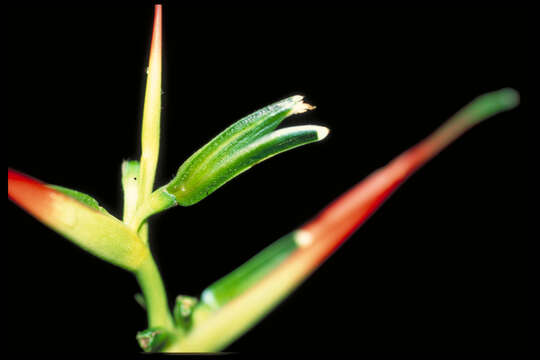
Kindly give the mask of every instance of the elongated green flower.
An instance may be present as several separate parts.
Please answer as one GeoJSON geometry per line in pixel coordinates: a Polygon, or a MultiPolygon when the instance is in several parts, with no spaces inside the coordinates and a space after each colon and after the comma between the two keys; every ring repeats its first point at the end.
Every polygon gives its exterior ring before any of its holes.
{"type": "Polygon", "coordinates": [[[179,169],[175,178],[163,188],[168,192],[174,195],[179,205],[188,206],[196,203],[204,198],[231,179],[258,163],[277,154],[305,144],[321,140],[327,136],[329,130],[324,127],[311,125],[291,127],[273,131],[285,118],[294,114],[302,113],[314,108],[302,101],[303,97],[296,95],[267,106],[243,118],[230,126],[185,161],[179,169]]]}

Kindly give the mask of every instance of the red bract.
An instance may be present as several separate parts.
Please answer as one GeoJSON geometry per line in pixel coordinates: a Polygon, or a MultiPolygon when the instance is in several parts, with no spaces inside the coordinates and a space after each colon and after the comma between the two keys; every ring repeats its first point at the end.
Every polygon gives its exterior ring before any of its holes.
{"type": "Polygon", "coordinates": [[[52,210],[54,201],[61,201],[65,196],[56,191],[49,188],[42,183],[34,179],[14,170],[8,168],[8,198],[40,220],[44,222],[51,222],[52,210]]]}

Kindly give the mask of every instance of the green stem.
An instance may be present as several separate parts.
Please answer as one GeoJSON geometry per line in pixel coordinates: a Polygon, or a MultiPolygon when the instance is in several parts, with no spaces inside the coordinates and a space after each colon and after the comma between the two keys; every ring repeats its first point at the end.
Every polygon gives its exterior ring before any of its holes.
{"type": "Polygon", "coordinates": [[[168,193],[164,186],[150,194],[144,202],[138,206],[128,224],[134,231],[139,232],[142,240],[148,244],[147,237],[141,234],[142,226],[147,223],[143,222],[150,216],[156,213],[160,212],[177,205],[176,199],[173,194],[168,193]]]}
{"type": "Polygon", "coordinates": [[[143,293],[147,310],[149,327],[161,327],[172,332],[174,329],[174,325],[171,314],[169,309],[167,297],[162,279],[156,264],[151,254],[141,265],[135,274],[143,293]]]}

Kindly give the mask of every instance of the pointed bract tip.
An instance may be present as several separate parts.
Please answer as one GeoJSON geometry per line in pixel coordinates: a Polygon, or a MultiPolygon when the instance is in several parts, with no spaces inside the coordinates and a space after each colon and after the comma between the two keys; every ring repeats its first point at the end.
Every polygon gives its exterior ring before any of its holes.
{"type": "Polygon", "coordinates": [[[13,180],[30,181],[36,182],[40,183],[37,180],[22,173],[17,171],[10,168],[8,168],[8,183],[9,181],[9,180],[13,180]]]}

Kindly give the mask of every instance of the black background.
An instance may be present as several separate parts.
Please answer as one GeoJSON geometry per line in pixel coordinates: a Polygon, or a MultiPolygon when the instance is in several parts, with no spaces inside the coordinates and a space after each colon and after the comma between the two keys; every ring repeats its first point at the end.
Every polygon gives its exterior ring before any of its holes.
{"type": "MultiPolygon", "coordinates": [[[[301,94],[318,109],[287,120],[286,125],[319,123],[332,129],[326,141],[297,149],[256,166],[193,207],[172,209],[150,220],[152,247],[172,300],[177,293],[197,295],[210,283],[230,271],[271,242],[309,220],[330,201],[426,135],[476,95],[511,85],[522,93],[522,105],[471,130],[410,179],[359,231],[290,297],[258,325],[226,350],[232,351],[341,350],[368,351],[524,351],[528,341],[528,251],[527,210],[529,154],[528,142],[529,11],[515,8],[370,7],[269,5],[257,7],[188,7],[167,3],[164,7],[164,82],[162,144],[156,186],[166,183],[188,156],[232,122],[263,106],[290,95],[301,94]]],[[[91,194],[115,215],[121,216],[120,166],[122,159],[138,157],[143,94],[153,12],[152,4],[116,5],[5,8],[4,57],[8,59],[3,86],[9,92],[2,116],[7,127],[8,166],[50,183],[59,184],[91,194]]],[[[146,326],[145,312],[132,299],[138,288],[133,276],[78,249],[8,201],[8,237],[4,238],[4,329],[9,329],[7,347],[25,350],[111,351],[140,351],[133,335],[146,326]]]]}

